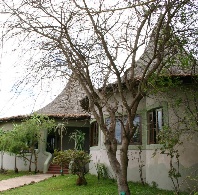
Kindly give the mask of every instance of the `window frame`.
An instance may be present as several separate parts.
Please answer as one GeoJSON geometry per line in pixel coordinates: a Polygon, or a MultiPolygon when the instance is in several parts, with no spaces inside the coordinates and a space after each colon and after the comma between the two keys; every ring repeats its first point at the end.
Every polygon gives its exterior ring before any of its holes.
{"type": "Polygon", "coordinates": [[[159,132],[163,129],[164,123],[164,111],[163,107],[155,107],[157,108],[153,108],[149,110],[148,109],[147,116],[147,127],[148,131],[147,136],[148,137],[147,141],[149,145],[152,144],[159,144],[158,140],[158,136],[159,132]],[[156,114],[160,111],[161,113],[161,125],[159,125],[158,116],[160,115],[156,114]]]}
{"type": "MultiPolygon", "coordinates": [[[[129,145],[142,145],[142,123],[141,125],[142,121],[142,118],[140,114],[138,114],[134,117],[137,118],[135,117],[139,117],[139,129],[138,127],[140,134],[139,132],[139,136],[140,138],[139,137],[140,142],[133,142],[131,138],[129,145]]],[[[123,130],[123,125],[122,127],[121,122],[119,122],[121,127],[120,130],[120,134],[119,138],[120,136],[120,142],[117,138],[117,141],[118,145],[121,145],[122,141],[122,137],[123,133],[122,134],[123,130]]],[[[107,125],[107,120],[110,120],[110,118],[108,117],[105,118],[105,122],[107,125]]],[[[115,130],[115,138],[119,136],[116,136],[116,128],[115,130]]],[[[117,118],[116,120],[116,124],[118,120],[119,121],[117,118]]],[[[119,118],[119,116],[115,117],[118,118],[119,118]]],[[[126,117],[126,115],[123,116],[126,117]]]]}
{"type": "MultiPolygon", "coordinates": [[[[139,117],[139,128],[138,126],[139,132],[139,140],[141,141],[137,142],[134,142],[132,141],[133,137],[130,141],[130,144],[128,145],[142,145],[142,119],[141,115],[137,114],[135,117],[135,118],[138,117],[139,117]]],[[[134,134],[135,136],[135,133],[134,134]]]]}
{"type": "Polygon", "coordinates": [[[98,146],[99,144],[99,126],[97,122],[98,121],[93,121],[90,126],[90,134],[89,138],[90,137],[89,139],[90,147],[98,146]],[[94,132],[93,130],[94,128],[94,132]]]}

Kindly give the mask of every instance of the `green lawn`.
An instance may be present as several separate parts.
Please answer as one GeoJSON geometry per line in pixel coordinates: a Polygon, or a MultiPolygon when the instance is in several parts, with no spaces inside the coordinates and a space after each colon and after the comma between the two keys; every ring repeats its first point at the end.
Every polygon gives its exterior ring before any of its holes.
{"type": "MultiPolygon", "coordinates": [[[[86,177],[88,182],[87,186],[76,186],[75,181],[76,183],[76,176],[70,175],[67,175],[63,176],[53,177],[47,180],[37,183],[29,185],[3,192],[0,194],[15,194],[28,195],[32,194],[37,195],[55,195],[53,194],[62,195],[62,194],[67,195],[117,195],[117,189],[116,182],[115,182],[111,180],[104,180],[102,179],[98,181],[96,176],[91,175],[87,175],[86,177]]],[[[129,184],[132,194],[137,195],[173,195],[174,193],[169,191],[159,190],[158,189],[147,186],[143,186],[140,184],[136,183],[132,183],[130,182],[129,184]]]]}
{"type": "Polygon", "coordinates": [[[31,174],[29,172],[25,171],[21,171],[18,173],[17,174],[13,171],[7,171],[7,172],[2,174],[1,172],[0,175],[0,182],[2,180],[6,180],[7,179],[21,176],[31,174]]]}

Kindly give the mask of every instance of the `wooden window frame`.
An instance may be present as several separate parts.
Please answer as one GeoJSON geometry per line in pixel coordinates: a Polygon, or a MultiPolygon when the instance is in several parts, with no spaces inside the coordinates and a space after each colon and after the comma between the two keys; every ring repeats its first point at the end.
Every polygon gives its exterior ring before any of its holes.
{"type": "MultiPolygon", "coordinates": [[[[142,120],[141,122],[141,116],[140,115],[136,115],[136,117],[139,117],[139,128],[138,126],[139,132],[139,138],[140,136],[139,140],[141,141],[137,142],[133,142],[132,139],[129,144],[130,145],[141,145],[142,143],[142,129],[141,124],[142,120]]],[[[118,144],[120,145],[122,143],[122,136],[123,128],[121,124],[117,118],[116,121],[117,124],[117,120],[120,124],[120,128],[121,126],[120,131],[120,139],[121,141],[120,141],[117,139],[118,144]]],[[[106,120],[110,118],[108,117],[107,117],[106,120]]],[[[115,129],[115,134],[116,134],[116,130],[115,129]]],[[[115,136],[116,139],[116,135],[115,136]]]]}
{"type": "Polygon", "coordinates": [[[95,121],[91,123],[90,132],[90,145],[91,147],[96,146],[98,146],[99,140],[99,127],[97,122],[95,121]]]}
{"type": "Polygon", "coordinates": [[[163,108],[161,107],[157,107],[159,108],[155,108],[149,111],[148,110],[147,116],[148,132],[148,144],[158,144],[158,135],[161,130],[162,130],[164,118],[163,115],[163,108]],[[158,116],[159,116],[158,114],[159,110],[161,113],[161,121],[159,121],[158,116]],[[160,122],[161,124],[158,123],[160,122]]]}

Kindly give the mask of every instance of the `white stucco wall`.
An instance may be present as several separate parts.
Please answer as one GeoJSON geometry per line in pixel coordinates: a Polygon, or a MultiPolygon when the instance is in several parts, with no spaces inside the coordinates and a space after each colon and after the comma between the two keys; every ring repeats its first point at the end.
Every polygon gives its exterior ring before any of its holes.
{"type": "MultiPolygon", "coordinates": [[[[165,123],[173,127],[173,129],[177,127],[176,122],[179,118],[175,115],[175,111],[172,106],[170,96],[161,93],[159,94],[150,95],[142,100],[138,108],[138,112],[139,112],[141,116],[142,128],[142,160],[145,165],[143,168],[143,176],[148,184],[152,184],[154,182],[159,186],[157,187],[164,189],[173,190],[173,184],[171,180],[168,175],[168,171],[170,170],[170,158],[165,154],[160,154],[160,151],[153,157],[154,150],[160,148],[160,144],[148,144],[147,131],[147,111],[153,108],[159,107],[163,107],[164,121],[165,123]]],[[[187,137],[185,134],[183,137],[183,145],[178,148],[180,155],[180,172],[183,177],[179,179],[182,184],[181,189],[183,190],[187,188],[187,180],[184,182],[187,176],[191,175],[194,171],[194,177],[195,175],[195,170],[198,170],[198,146],[197,142],[198,134],[194,134],[190,139],[186,139],[187,137]]],[[[104,137],[101,131],[100,134],[99,145],[94,147],[90,147],[90,153],[92,156],[92,161],[90,164],[90,173],[97,174],[95,166],[98,162],[103,163],[107,166],[111,176],[113,175],[105,149],[103,142],[104,142],[104,137]]],[[[133,181],[140,181],[139,167],[138,158],[139,159],[137,146],[129,146],[129,153],[128,180],[133,181]]],[[[176,92],[176,88],[169,92],[172,93],[172,96],[181,97],[185,97],[181,90],[176,92]]],[[[181,117],[186,111],[180,106],[177,111],[181,117]]],[[[116,155],[119,159],[119,150],[116,155]]],[[[176,159],[173,163],[176,167],[176,159]]],[[[194,183],[194,185],[198,187],[198,183],[194,183]]]]}
{"type": "MultiPolygon", "coordinates": [[[[7,170],[14,170],[15,166],[14,168],[15,161],[15,157],[5,153],[3,156],[3,168],[7,170]]],[[[19,171],[28,171],[29,169],[29,163],[28,161],[26,162],[22,159],[18,157],[17,156],[16,161],[17,159],[16,164],[19,171]]],[[[34,171],[35,167],[33,163],[31,167],[32,171],[34,171]]],[[[28,159],[29,158],[30,158],[29,156],[31,155],[29,154],[27,154],[28,159]]],[[[2,162],[0,158],[0,160],[0,165],[2,162]]]]}

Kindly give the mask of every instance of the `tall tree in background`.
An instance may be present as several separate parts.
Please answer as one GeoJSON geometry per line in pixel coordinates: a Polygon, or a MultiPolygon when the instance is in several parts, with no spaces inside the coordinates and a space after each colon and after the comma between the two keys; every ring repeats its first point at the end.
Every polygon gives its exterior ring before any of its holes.
{"type": "MultiPolygon", "coordinates": [[[[63,76],[68,77],[72,73],[79,82],[86,93],[88,100],[88,109],[97,121],[105,137],[104,143],[106,147],[108,157],[112,168],[116,177],[118,186],[118,193],[126,191],[126,195],[130,194],[127,182],[127,178],[128,156],[127,155],[129,143],[135,132],[136,128],[133,123],[139,103],[149,90],[148,83],[160,75],[173,71],[175,67],[170,67],[171,58],[181,52],[184,43],[189,51],[195,52],[192,44],[186,44],[194,41],[196,28],[194,20],[196,9],[195,1],[186,0],[149,0],[143,1],[137,0],[115,1],[93,0],[95,1],[81,0],[70,0],[66,1],[60,0],[23,0],[19,1],[9,0],[2,0],[0,5],[3,12],[8,14],[9,18],[4,25],[5,29],[5,37],[18,36],[19,40],[26,43],[26,49],[29,42],[31,51],[40,50],[40,54],[28,62],[28,70],[30,74],[35,79],[42,73],[44,74],[38,78],[49,77],[58,72],[63,76]],[[123,127],[120,154],[120,159],[116,156],[117,148],[117,142],[115,135],[116,117],[120,116],[120,120],[123,127]],[[139,53],[145,46],[144,59],[143,58],[136,62],[139,53]],[[110,118],[110,124],[105,124],[104,113],[108,114],[110,118]],[[124,121],[121,119],[124,114],[124,121]]],[[[179,68],[185,68],[188,72],[193,63],[188,63],[188,66],[179,68]]]]}

